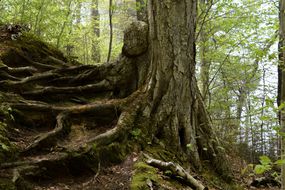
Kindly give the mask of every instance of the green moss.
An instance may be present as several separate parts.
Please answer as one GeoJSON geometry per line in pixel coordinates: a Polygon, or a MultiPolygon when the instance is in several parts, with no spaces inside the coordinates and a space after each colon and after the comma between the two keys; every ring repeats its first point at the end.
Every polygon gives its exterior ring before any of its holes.
{"type": "MultiPolygon", "coordinates": [[[[2,163],[4,161],[10,160],[14,158],[16,154],[16,150],[12,143],[11,143],[7,137],[7,135],[9,128],[9,123],[12,119],[13,121],[13,117],[10,112],[11,112],[11,108],[4,105],[1,105],[0,108],[0,163],[2,163]]],[[[0,98],[1,100],[1,95],[0,98]]]]}
{"type": "Polygon", "coordinates": [[[203,177],[205,178],[207,182],[211,182],[207,185],[212,186],[216,186],[221,187],[225,190],[244,190],[245,188],[238,184],[230,183],[225,182],[222,178],[215,173],[208,170],[207,171],[203,173],[203,177]]]}
{"type": "Polygon", "coordinates": [[[156,144],[158,145],[151,145],[146,147],[144,151],[150,155],[153,155],[154,158],[164,161],[172,161],[179,164],[183,166],[185,164],[183,163],[188,163],[188,160],[185,154],[181,154],[181,153],[168,150],[162,145],[160,144],[156,144]]]}
{"type": "Polygon", "coordinates": [[[126,143],[122,143],[124,142],[120,143],[111,143],[110,145],[102,147],[99,147],[97,151],[98,151],[99,158],[101,162],[106,164],[111,163],[119,163],[123,161],[126,157],[128,152],[128,149],[126,143]]]}
{"type": "Polygon", "coordinates": [[[55,47],[50,44],[45,43],[41,38],[30,33],[24,33],[24,35],[16,41],[13,41],[12,44],[15,47],[17,47],[28,55],[31,56],[36,59],[45,57],[49,55],[51,55],[59,59],[66,61],[66,58],[64,57],[62,52],[61,52],[55,47]]]}
{"type": "Polygon", "coordinates": [[[145,163],[141,161],[135,164],[134,167],[135,172],[132,178],[131,186],[131,190],[138,190],[149,189],[148,184],[147,186],[147,181],[150,180],[155,182],[161,180],[157,169],[148,165],[145,163]]]}
{"type": "Polygon", "coordinates": [[[64,56],[62,52],[61,52],[56,48],[51,45],[44,42],[39,38],[35,36],[32,34],[27,33],[25,34],[15,41],[10,41],[6,44],[9,48],[9,51],[5,51],[1,56],[1,60],[2,60],[4,64],[11,66],[17,66],[15,67],[26,65],[30,65],[31,60],[36,61],[38,61],[44,64],[49,64],[49,62],[47,58],[49,56],[55,57],[56,59],[61,60],[65,62],[67,62],[67,60],[64,56]]]}
{"type": "Polygon", "coordinates": [[[158,169],[151,166],[142,161],[138,161],[134,166],[134,173],[132,177],[131,186],[130,184],[131,190],[147,190],[149,189],[148,184],[150,181],[155,188],[156,189],[163,190],[165,189],[170,190],[185,189],[187,186],[180,183],[176,180],[170,178],[163,175],[161,171],[158,169]]]}

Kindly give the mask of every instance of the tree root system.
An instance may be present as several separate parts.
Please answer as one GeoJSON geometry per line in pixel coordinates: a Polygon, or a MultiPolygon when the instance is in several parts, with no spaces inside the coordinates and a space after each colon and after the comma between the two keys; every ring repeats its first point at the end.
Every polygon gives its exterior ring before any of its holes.
{"type": "MultiPolygon", "coordinates": [[[[80,65],[75,62],[70,62],[59,52],[51,47],[36,40],[23,37],[15,41],[6,39],[1,41],[0,62],[0,72],[1,106],[9,107],[9,129],[8,137],[15,148],[16,155],[14,159],[0,163],[0,179],[8,179],[14,184],[10,187],[37,189],[47,181],[61,177],[73,175],[78,176],[82,174],[91,173],[96,176],[101,172],[100,168],[122,161],[128,153],[127,143],[123,143],[128,136],[128,132],[132,127],[141,103],[139,93],[135,93],[136,89],[136,76],[132,75],[134,67],[130,59],[122,58],[117,62],[100,65],[80,65]]],[[[8,122],[8,116],[1,116],[1,122],[8,122]]],[[[4,183],[0,187],[6,187],[4,183]]]]}

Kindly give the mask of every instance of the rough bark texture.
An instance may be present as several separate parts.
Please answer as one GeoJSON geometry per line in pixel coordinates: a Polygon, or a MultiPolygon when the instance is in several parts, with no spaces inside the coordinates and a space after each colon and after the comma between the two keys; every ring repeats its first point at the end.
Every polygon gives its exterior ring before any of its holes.
{"type": "Polygon", "coordinates": [[[221,168],[224,166],[220,161],[222,160],[215,146],[216,141],[212,133],[210,122],[205,109],[201,96],[197,87],[197,83],[195,77],[195,30],[197,2],[194,0],[172,1],[157,1],[153,0],[148,2],[149,6],[149,23],[151,47],[150,49],[151,55],[151,77],[149,85],[150,97],[150,114],[154,121],[157,139],[166,140],[166,145],[178,151],[182,151],[187,153],[193,165],[200,170],[201,166],[201,159],[208,159],[213,161],[215,166],[220,169],[221,173],[226,172],[221,168]]]}

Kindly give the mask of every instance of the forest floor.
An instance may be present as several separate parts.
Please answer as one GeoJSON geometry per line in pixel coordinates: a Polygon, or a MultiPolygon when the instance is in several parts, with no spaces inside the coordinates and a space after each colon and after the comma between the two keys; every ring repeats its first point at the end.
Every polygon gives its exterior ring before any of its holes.
{"type": "Polygon", "coordinates": [[[137,154],[133,154],[129,156],[120,164],[101,169],[98,173],[94,175],[95,174],[86,175],[75,178],[74,177],[58,179],[56,181],[52,181],[52,183],[46,182],[46,184],[41,184],[37,187],[35,187],[35,190],[128,190],[130,186],[131,179],[133,172],[133,165],[137,158],[137,154]]]}
{"type": "MultiPolygon", "coordinates": [[[[122,128],[122,123],[132,120],[131,114],[136,108],[125,99],[114,98],[119,94],[117,87],[111,85],[114,75],[101,75],[102,71],[109,69],[115,74],[128,73],[115,63],[102,67],[87,65],[81,65],[69,62],[60,52],[42,42],[28,38],[16,42],[11,40],[11,35],[18,32],[9,29],[0,27],[0,136],[0,190],[22,190],[24,185],[34,185],[29,189],[42,190],[116,190],[141,189],[190,190],[190,186],[179,182],[158,169],[147,165],[143,160],[141,152],[129,148],[130,144],[126,143],[126,137],[134,141],[141,135],[139,131],[122,131],[118,136],[117,131],[122,128]],[[130,107],[132,111],[129,115],[127,111],[130,107]]],[[[215,185],[215,181],[210,182],[207,178],[190,173],[213,190],[233,190],[222,185],[215,185]]],[[[158,149],[162,159],[171,157],[168,152],[164,155],[164,150],[158,149]]],[[[235,183],[244,183],[238,176],[235,183]]],[[[122,78],[120,85],[127,85],[122,78]]],[[[241,176],[237,171],[236,175],[241,176]]]]}

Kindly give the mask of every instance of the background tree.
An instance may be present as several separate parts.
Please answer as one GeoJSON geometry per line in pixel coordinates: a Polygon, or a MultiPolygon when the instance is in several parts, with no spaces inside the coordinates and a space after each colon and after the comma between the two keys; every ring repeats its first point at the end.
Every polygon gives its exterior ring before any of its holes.
{"type": "MultiPolygon", "coordinates": [[[[284,0],[280,0],[279,3],[279,13],[280,29],[279,33],[280,35],[279,40],[280,38],[279,45],[279,81],[278,79],[279,85],[279,97],[280,107],[283,103],[284,105],[285,97],[285,89],[284,84],[285,79],[284,66],[285,60],[284,62],[285,54],[284,48],[285,46],[285,2],[284,0]]],[[[284,137],[285,123],[285,119],[284,108],[282,108],[280,112],[280,116],[281,134],[281,159],[285,159],[284,154],[285,156],[285,142],[284,137]]],[[[282,185],[281,189],[284,190],[285,188],[285,165],[283,164],[281,168],[281,175],[282,185]]]]}
{"type": "Polygon", "coordinates": [[[93,0],[92,4],[91,13],[93,20],[91,21],[93,21],[94,39],[92,43],[92,58],[94,62],[99,63],[100,61],[100,52],[99,39],[98,39],[100,36],[100,22],[99,5],[98,0],[93,0]]]}

